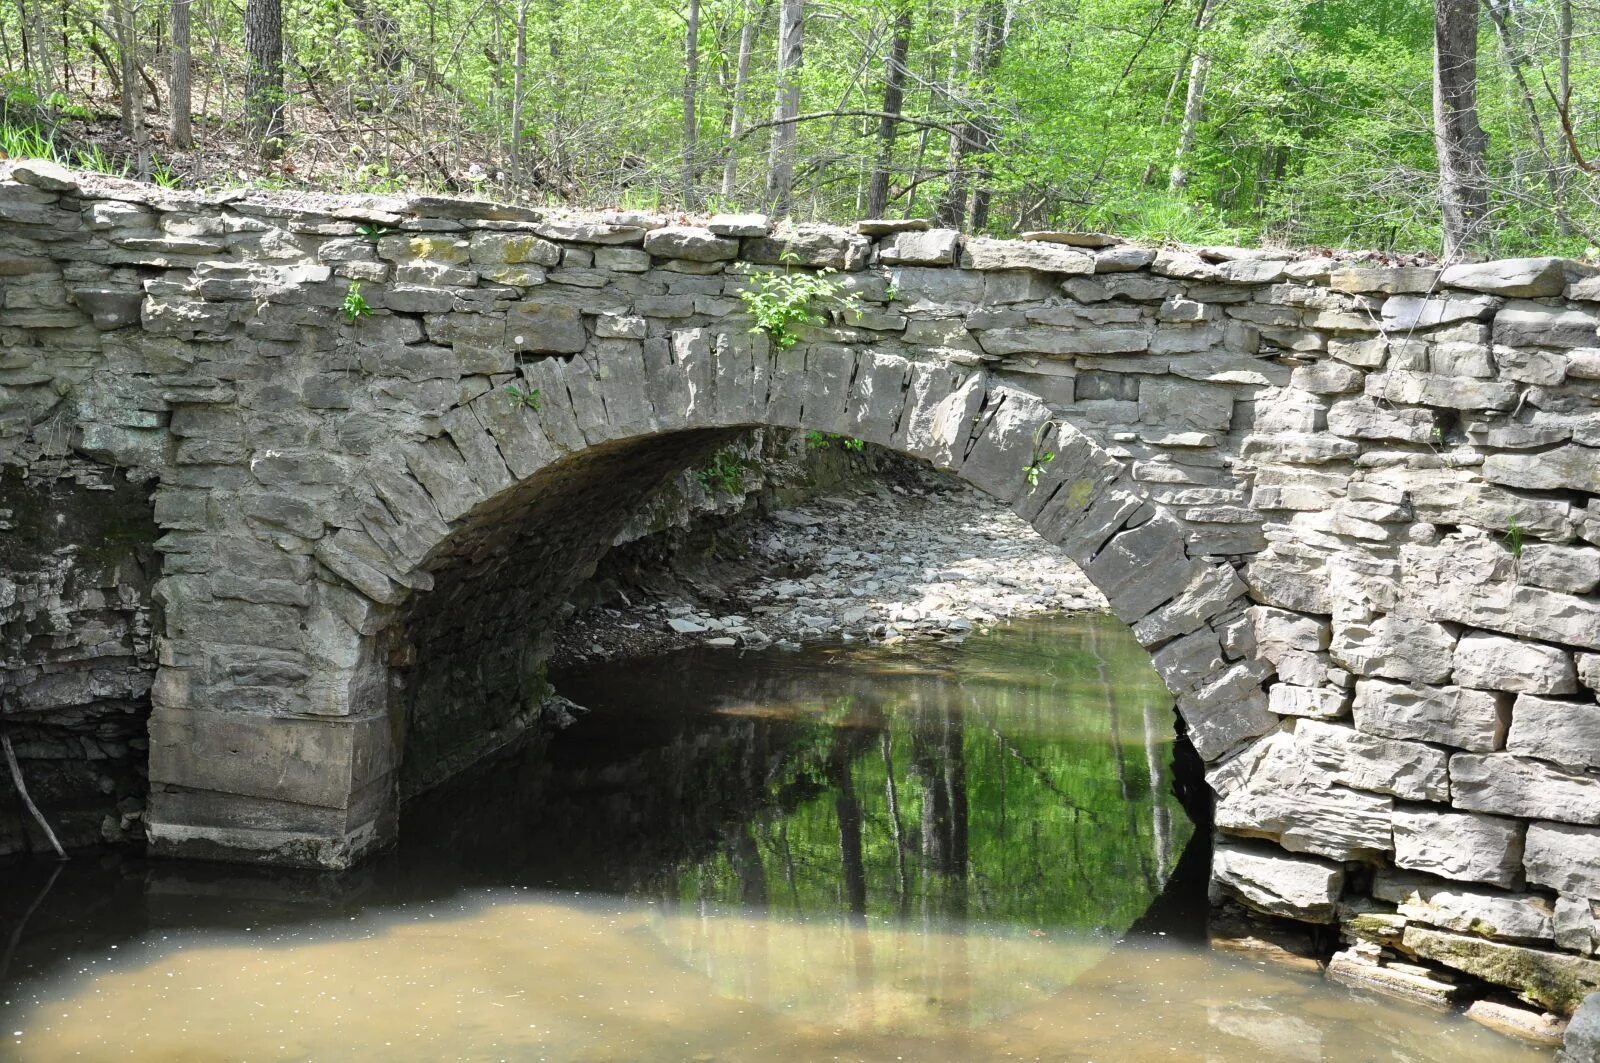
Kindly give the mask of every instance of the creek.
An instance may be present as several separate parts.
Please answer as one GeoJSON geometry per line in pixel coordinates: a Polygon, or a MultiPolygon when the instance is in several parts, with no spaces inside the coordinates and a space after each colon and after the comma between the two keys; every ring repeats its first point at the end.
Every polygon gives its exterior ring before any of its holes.
{"type": "Polygon", "coordinates": [[[559,691],[592,710],[567,730],[474,770],[408,805],[396,849],[344,875],[291,873],[102,855],[60,866],[15,862],[0,868],[0,1052],[14,1060],[804,1060],[1506,1060],[1546,1058],[1463,1020],[1398,1005],[1206,945],[1206,843],[1174,794],[1173,708],[1144,651],[1115,619],[1089,614],[1024,621],[960,640],[746,652],[700,648],[630,662],[575,666],[551,677],[559,691]]]}

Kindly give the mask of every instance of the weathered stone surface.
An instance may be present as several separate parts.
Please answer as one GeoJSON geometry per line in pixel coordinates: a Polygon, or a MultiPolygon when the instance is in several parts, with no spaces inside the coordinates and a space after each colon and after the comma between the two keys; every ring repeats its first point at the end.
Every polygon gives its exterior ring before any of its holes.
{"type": "Polygon", "coordinates": [[[1483,475],[1490,481],[1524,489],[1555,490],[1573,490],[1594,493],[1600,492],[1600,448],[1565,446],[1536,454],[1493,454],[1484,460],[1483,475]]]}
{"type": "Polygon", "coordinates": [[[1557,947],[1587,956],[1594,956],[1600,949],[1600,903],[1586,896],[1561,895],[1556,899],[1554,921],[1554,937],[1557,947]]]}
{"type": "Polygon", "coordinates": [[[901,232],[880,245],[880,261],[887,265],[904,265],[931,266],[948,265],[954,262],[960,235],[955,229],[935,229],[926,231],[901,232]]]}
{"type": "Polygon", "coordinates": [[[1397,913],[1407,920],[1484,937],[1530,941],[1551,941],[1554,931],[1554,913],[1550,901],[1541,895],[1525,893],[1515,894],[1465,887],[1424,875],[1384,871],[1375,878],[1372,896],[1397,904],[1397,913]]]}
{"type": "Polygon", "coordinates": [[[982,270],[1002,270],[1023,269],[1066,274],[1089,274],[1095,271],[1095,257],[1091,254],[1068,246],[1031,241],[998,240],[981,237],[967,237],[962,242],[959,263],[963,268],[982,270]]]}
{"type": "Polygon", "coordinates": [[[1340,860],[1366,858],[1392,850],[1392,798],[1334,785],[1325,773],[1311,765],[1292,734],[1279,731],[1265,737],[1211,777],[1219,796],[1215,815],[1216,825],[1225,832],[1273,838],[1289,851],[1314,853],[1340,860]]]}
{"type": "Polygon", "coordinates": [[[1485,319],[1495,308],[1498,302],[1488,297],[1446,298],[1431,298],[1409,295],[1395,295],[1384,302],[1382,310],[1382,324],[1387,333],[1405,333],[1418,329],[1427,329],[1462,321],[1485,319]]]}
{"type": "Polygon", "coordinates": [[[1447,802],[1449,798],[1447,757],[1444,752],[1420,743],[1375,737],[1344,725],[1309,719],[1299,721],[1294,731],[1297,751],[1325,774],[1328,780],[1357,789],[1391,794],[1399,798],[1447,802]]]}
{"type": "Polygon", "coordinates": [[[1522,870],[1524,824],[1514,819],[1467,813],[1447,812],[1419,806],[1396,806],[1394,813],[1395,862],[1397,866],[1452,879],[1487,883],[1507,888],[1516,887],[1522,870]]]}
{"type": "Polygon", "coordinates": [[[1571,768],[1600,768],[1600,706],[1592,697],[1579,700],[1558,700],[1521,693],[1516,699],[1512,712],[1512,721],[1506,744],[1507,752],[1543,759],[1571,768]]]}
{"type": "Polygon", "coordinates": [[[1394,403],[1438,407],[1461,410],[1497,410],[1511,408],[1518,394],[1515,385],[1507,382],[1482,380],[1400,369],[1392,369],[1366,377],[1365,390],[1368,396],[1394,403]]]}
{"type": "Polygon", "coordinates": [[[1567,694],[1576,691],[1576,674],[1571,654],[1555,647],[1476,632],[1463,636],[1455,648],[1453,663],[1456,682],[1463,686],[1481,689],[1540,694],[1567,694]]]}
{"type": "Polygon", "coordinates": [[[1567,310],[1535,303],[1512,303],[1497,312],[1494,318],[1493,340],[1496,345],[1542,347],[1563,349],[1592,347],[1595,343],[1600,317],[1586,310],[1567,310]]]}
{"type": "Polygon", "coordinates": [[[1600,992],[1585,997],[1573,1014],[1564,1037],[1562,1049],[1557,1055],[1557,1063],[1596,1063],[1600,1058],[1600,992]]]}
{"type": "Polygon", "coordinates": [[[1511,1006],[1502,1002],[1480,999],[1471,1003],[1462,1014],[1469,1019],[1497,1032],[1544,1047],[1555,1048],[1561,1046],[1567,1026],[1565,1022],[1546,1012],[1511,1006]]]}
{"type": "Polygon", "coordinates": [[[1525,999],[1563,1013],[1572,1012],[1586,995],[1600,987],[1600,962],[1524,946],[1486,940],[1415,926],[1406,929],[1403,939],[1404,947],[1420,956],[1509,988],[1525,999]]]}
{"type": "Polygon", "coordinates": [[[1529,825],[1525,853],[1525,866],[1529,882],[1550,887],[1565,895],[1587,898],[1600,898],[1600,830],[1563,823],[1538,822],[1529,825]]]}
{"type": "Polygon", "coordinates": [[[1310,857],[1296,857],[1262,848],[1225,843],[1215,847],[1212,866],[1213,883],[1224,893],[1238,899],[1254,909],[1274,915],[1314,922],[1332,922],[1344,881],[1344,870],[1337,864],[1310,857]]]}
{"type": "Polygon", "coordinates": [[[1493,752],[1502,749],[1510,719],[1510,696],[1452,686],[1422,686],[1367,678],[1356,683],[1353,710],[1356,727],[1365,732],[1386,737],[1438,743],[1476,752],[1493,752]]]}
{"type": "Polygon", "coordinates": [[[1330,649],[1333,659],[1358,676],[1376,676],[1418,682],[1441,682],[1450,678],[1456,646],[1454,635],[1441,624],[1388,614],[1366,623],[1336,624],[1330,649]]]}
{"type": "Polygon", "coordinates": [[[643,244],[645,251],[655,257],[700,262],[715,262],[731,260],[739,255],[740,241],[717,235],[705,229],[687,226],[670,226],[649,231],[644,235],[643,244]]]}
{"type": "Polygon", "coordinates": [[[1464,263],[1445,268],[1438,280],[1443,287],[1464,288],[1493,294],[1517,297],[1535,297],[1561,295],[1566,287],[1565,259],[1537,257],[1494,261],[1482,263],[1464,263]]]}
{"type": "Polygon", "coordinates": [[[1600,824],[1600,779],[1535,760],[1506,754],[1481,755],[1462,753],[1450,758],[1450,773],[1453,804],[1458,808],[1537,819],[1547,819],[1576,824],[1600,824]]]}

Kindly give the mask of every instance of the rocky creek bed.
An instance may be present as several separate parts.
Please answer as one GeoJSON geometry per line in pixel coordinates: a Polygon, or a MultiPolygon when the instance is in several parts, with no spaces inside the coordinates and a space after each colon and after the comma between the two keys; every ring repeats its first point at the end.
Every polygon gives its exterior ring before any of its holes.
{"type": "Polygon", "coordinates": [[[964,484],[927,471],[899,469],[885,478],[787,508],[743,517],[707,536],[702,530],[700,546],[671,553],[657,571],[607,581],[598,603],[575,613],[557,639],[557,662],[620,658],[703,644],[731,649],[793,646],[820,640],[886,642],[915,638],[960,641],[974,630],[1019,617],[1105,608],[1104,600],[1072,562],[1008,509],[964,484]]]}

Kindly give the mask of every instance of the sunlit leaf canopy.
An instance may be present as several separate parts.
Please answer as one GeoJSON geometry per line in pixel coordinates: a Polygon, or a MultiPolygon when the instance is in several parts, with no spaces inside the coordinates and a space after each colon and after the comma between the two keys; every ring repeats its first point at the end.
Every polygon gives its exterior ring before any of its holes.
{"type": "MultiPolygon", "coordinates": [[[[1432,110],[1433,7],[1429,0],[806,0],[791,214],[844,221],[867,212],[874,168],[888,179],[883,214],[938,218],[996,232],[1078,226],[1155,239],[1421,250],[1441,245],[1432,110]],[[887,139],[882,121],[897,35],[904,38],[903,97],[887,139]]],[[[169,2],[142,0],[132,10],[144,111],[153,137],[143,162],[115,130],[121,38],[95,9],[73,0],[23,0],[0,11],[7,154],[49,153],[96,168],[141,167],[168,182],[214,186],[244,182],[374,190],[432,187],[540,202],[698,210],[770,206],[769,152],[777,86],[778,0],[287,0],[283,6],[288,139],[282,160],[260,165],[243,142],[243,5],[192,0],[196,150],[179,152],[166,142],[169,2]],[[53,26],[42,50],[31,29],[53,26]]],[[[1591,0],[1495,0],[1482,6],[1477,92],[1492,188],[1486,253],[1587,253],[1600,226],[1595,177],[1585,170],[1600,100],[1600,7],[1591,0]],[[1566,92],[1576,154],[1563,135],[1557,98],[1566,92]]]]}

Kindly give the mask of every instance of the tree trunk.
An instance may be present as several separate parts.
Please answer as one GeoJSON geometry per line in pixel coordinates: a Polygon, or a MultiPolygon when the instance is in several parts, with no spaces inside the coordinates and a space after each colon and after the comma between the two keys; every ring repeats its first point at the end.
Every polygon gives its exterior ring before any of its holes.
{"type": "Polygon", "coordinates": [[[723,166],[721,194],[724,199],[731,199],[735,192],[738,175],[738,141],[743,126],[745,97],[755,37],[766,10],[765,1],[759,11],[752,13],[748,1],[745,6],[746,19],[741,27],[730,109],[727,146],[723,166]]]}
{"type": "Polygon", "coordinates": [[[700,0],[688,0],[685,36],[685,73],[682,90],[683,108],[682,183],[682,202],[685,208],[693,206],[697,172],[696,164],[698,123],[697,118],[697,98],[699,65],[700,0]]]}
{"type": "MultiPolygon", "coordinates": [[[[992,1],[985,5],[983,18],[981,68],[984,79],[984,91],[987,96],[991,79],[999,63],[1006,32],[1006,9],[1004,4],[992,1]]],[[[980,163],[976,186],[974,189],[970,224],[973,231],[983,231],[987,226],[992,191],[988,184],[991,175],[986,163],[980,163]]],[[[974,146],[979,154],[988,154],[994,147],[990,118],[986,115],[982,124],[974,124],[975,140],[974,146]]]]}
{"type": "Polygon", "coordinates": [[[1209,72],[1210,58],[1200,39],[1214,10],[1211,0],[1202,0],[1195,22],[1195,42],[1190,61],[1183,117],[1173,163],[1169,178],[1169,192],[1176,193],[1187,187],[1188,179],[1187,160],[1193,150],[1199,126],[1204,116],[1204,97],[1205,85],[1209,72]]]}
{"type": "Polygon", "coordinates": [[[909,3],[902,3],[895,17],[890,56],[886,65],[886,78],[883,99],[884,116],[879,119],[878,138],[879,146],[869,183],[865,213],[867,217],[880,218],[887,212],[889,183],[900,116],[903,107],[906,70],[912,27],[912,13],[909,3]]]}
{"type": "Polygon", "coordinates": [[[1439,183],[1444,252],[1447,259],[1457,258],[1481,245],[1486,234],[1488,201],[1486,178],[1487,137],[1479,123],[1476,97],[1479,0],[1435,0],[1434,131],[1440,178],[1439,183]]]}
{"type": "Polygon", "coordinates": [[[775,109],[775,126],[770,147],[766,199],[773,213],[780,216],[787,214],[791,208],[798,124],[792,120],[799,115],[804,0],[780,0],[777,63],[777,87],[775,109]]]}
{"type": "Polygon", "coordinates": [[[171,42],[172,48],[170,72],[169,103],[171,114],[171,142],[175,148],[186,149],[193,147],[191,92],[191,51],[190,0],[172,0],[171,13],[171,42]]]}
{"type": "Polygon", "coordinates": [[[519,0],[517,8],[511,113],[510,174],[513,187],[517,187],[521,180],[521,167],[524,112],[524,93],[527,57],[527,20],[529,0],[519,0]]]}
{"type": "Polygon", "coordinates": [[[134,146],[136,176],[141,179],[148,179],[152,171],[147,128],[145,118],[134,4],[137,0],[116,0],[114,9],[121,71],[122,89],[121,95],[123,131],[134,146]]]}
{"type": "Polygon", "coordinates": [[[281,0],[247,0],[245,15],[245,45],[247,56],[247,68],[245,82],[245,104],[248,135],[261,159],[270,160],[281,156],[283,149],[285,100],[281,0]]]}

